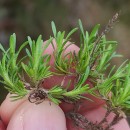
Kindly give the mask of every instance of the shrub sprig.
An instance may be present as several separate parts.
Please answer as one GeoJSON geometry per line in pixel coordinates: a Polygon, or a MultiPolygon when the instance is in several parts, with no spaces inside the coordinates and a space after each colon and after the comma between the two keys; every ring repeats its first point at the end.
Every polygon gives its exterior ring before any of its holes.
{"type": "Polygon", "coordinates": [[[107,69],[110,64],[111,59],[114,57],[120,57],[121,55],[116,54],[115,50],[117,46],[117,41],[107,41],[105,34],[109,31],[108,27],[112,28],[111,27],[114,21],[116,21],[117,17],[113,17],[113,18],[108,24],[104,31],[100,35],[99,29],[100,25],[98,23],[89,34],[89,31],[84,31],[83,26],[81,20],[79,20],[80,40],[80,48],[79,52],[72,52],[65,53],[66,49],[73,43],[70,40],[71,35],[76,32],[78,28],[72,29],[65,37],[65,31],[62,32],[57,30],[54,22],[51,23],[52,27],[53,36],[47,42],[43,42],[41,34],[36,41],[28,37],[27,41],[22,44],[16,52],[16,38],[15,34],[11,35],[10,40],[9,49],[5,50],[3,46],[0,43],[0,49],[2,52],[2,57],[0,61],[0,75],[1,79],[0,82],[4,84],[5,88],[12,94],[13,99],[19,99],[29,94],[30,94],[29,98],[35,98],[37,102],[37,100],[43,100],[40,98],[47,98],[52,101],[58,104],[67,99],[74,101],[77,101],[82,98],[88,99],[84,94],[90,94],[102,99],[106,101],[110,105],[112,110],[118,109],[125,112],[129,112],[130,106],[130,63],[127,61],[122,64],[117,70],[114,65],[108,75],[105,73],[107,69]],[[74,76],[75,80],[73,84],[73,88],[70,88],[71,79],[67,86],[61,85],[62,83],[55,85],[50,89],[45,89],[43,81],[52,76],[58,76],[56,75],[74,76]],[[45,53],[45,51],[50,44],[53,46],[54,52],[54,66],[52,66],[56,69],[52,72],[50,64],[51,55],[45,53]],[[26,55],[20,58],[19,55],[22,49],[26,49],[26,55]],[[94,88],[90,88],[90,85],[85,81],[90,81],[94,88]],[[25,77],[29,78],[29,80],[24,80],[24,76],[25,77]],[[56,44],[57,45],[53,44],[55,39],[56,44]]]}

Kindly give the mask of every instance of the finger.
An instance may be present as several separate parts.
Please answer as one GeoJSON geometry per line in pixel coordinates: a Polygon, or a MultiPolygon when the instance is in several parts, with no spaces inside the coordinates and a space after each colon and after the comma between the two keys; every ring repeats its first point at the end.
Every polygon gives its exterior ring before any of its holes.
{"type": "MultiPolygon", "coordinates": [[[[72,76],[73,77],[69,76],[65,76],[67,77],[65,78],[64,74],[62,77],[62,75],[58,76],[54,75],[56,76],[51,76],[50,78],[44,79],[44,82],[43,87],[48,89],[54,87],[56,85],[61,85],[62,80],[63,82],[64,77],[66,82],[64,82],[64,86],[66,86],[68,82],[68,80],[69,82],[71,78],[72,82],[73,82],[75,78],[72,76]]],[[[54,49],[52,45],[53,44],[49,44],[49,45],[44,52],[44,54],[48,54],[51,55],[50,66],[51,64],[51,70],[54,71],[55,71],[54,68],[54,59],[55,61],[54,56],[54,49]]],[[[64,54],[65,52],[65,54],[69,52],[75,52],[73,51],[78,52],[79,51],[79,47],[75,46],[77,45],[72,44],[65,50],[64,54]]],[[[56,48],[56,41],[54,40],[52,41],[55,48],[56,48]]],[[[43,48],[44,46],[47,41],[46,40],[43,44],[43,48]]],[[[68,42],[67,45],[71,43],[69,42],[68,42]]]]}
{"type": "Polygon", "coordinates": [[[44,101],[44,102],[37,105],[35,104],[33,104],[28,101],[26,101],[16,110],[11,119],[7,128],[7,130],[53,130],[67,130],[66,127],[66,121],[65,116],[63,112],[59,106],[49,101],[44,101]]]}
{"type": "Polygon", "coordinates": [[[6,130],[5,127],[4,123],[0,120],[0,130],[6,130]]]}
{"type": "MultiPolygon", "coordinates": [[[[90,120],[94,122],[98,121],[99,122],[102,120],[106,112],[106,110],[102,107],[97,108],[99,109],[95,109],[89,112],[86,112],[85,115],[86,116],[88,120],[90,120]]],[[[119,121],[119,123],[117,123],[117,124],[113,126],[114,130],[130,130],[130,128],[126,120],[125,119],[121,119],[123,120],[119,121]]],[[[109,124],[112,120],[114,116],[114,114],[112,113],[108,116],[107,120],[109,124]]]]}
{"type": "Polygon", "coordinates": [[[7,125],[13,113],[18,107],[20,105],[26,100],[25,98],[15,101],[11,101],[10,94],[8,94],[6,98],[1,105],[0,111],[1,117],[1,118],[5,125],[6,124],[7,125]]]}
{"type": "MultiPolygon", "coordinates": [[[[54,49],[51,43],[50,45],[49,43],[49,45],[46,49],[43,54],[47,54],[51,55],[51,61],[50,63],[53,67],[54,63],[54,49]]],[[[79,51],[79,47],[74,44],[72,44],[64,51],[64,55],[65,54],[69,52],[75,52],[73,51],[78,52],[79,51]]],[[[54,46],[56,49],[56,42],[54,39],[52,42],[54,46]]],[[[67,41],[66,46],[70,44],[72,42],[68,42],[67,41]]],[[[47,41],[46,40],[43,44],[43,48],[44,46],[47,41]]]]}
{"type": "MultiPolygon", "coordinates": [[[[61,76],[52,76],[52,77],[45,79],[44,82],[43,87],[46,88],[51,88],[55,86],[56,85],[61,85],[61,83],[63,80],[64,78],[65,80],[65,81],[63,85],[66,86],[67,86],[68,82],[71,80],[70,88],[74,88],[75,77],[73,76],[67,76],[69,77],[61,76]]],[[[103,104],[104,104],[104,101],[98,98],[96,98],[93,96],[87,94],[86,96],[92,100],[93,101],[83,100],[81,101],[82,103],[79,111],[83,111],[90,110],[103,104]]],[[[50,54],[51,56],[51,66],[53,69],[54,72],[54,56],[53,52],[54,50],[51,44],[50,44],[48,48],[46,49],[44,53],[46,54],[50,54]]],[[[79,47],[74,44],[72,44],[66,49],[65,53],[72,52],[76,51],[75,52],[76,54],[79,50],[79,47]]],[[[72,104],[62,103],[60,105],[62,109],[66,112],[67,112],[73,109],[73,105],[72,104]]],[[[53,42],[54,46],[56,46],[56,43],[54,39],[53,42]]],[[[90,82],[86,82],[91,86],[92,88],[92,84],[90,82]]],[[[66,43],[69,44],[70,44],[70,42],[66,43]]]]}
{"type": "MultiPolygon", "coordinates": [[[[23,103],[24,99],[22,99],[14,102],[13,103],[10,99],[8,95],[7,97],[4,102],[3,102],[1,106],[1,110],[2,120],[7,124],[9,122],[10,118],[11,117],[13,113],[20,104],[23,103]]],[[[55,86],[56,85],[60,85],[64,77],[65,76],[52,76],[52,77],[45,79],[45,81],[43,87],[46,88],[50,88],[55,86]]],[[[95,102],[86,101],[88,100],[84,101],[83,101],[85,105],[82,106],[84,107],[81,107],[80,111],[86,111],[88,108],[88,110],[93,108],[103,103],[102,102],[102,101],[94,97],[89,95],[88,97],[90,96],[94,101],[95,102]],[[85,108],[86,106],[87,108],[87,109],[85,108]]],[[[46,54],[50,54],[51,56],[51,64],[52,68],[54,67],[54,63],[53,50],[54,52],[52,45],[50,44],[47,49],[46,49],[44,53],[46,54]]],[[[65,103],[63,103],[62,102],[61,107],[65,112],[67,111],[71,111],[69,110],[73,109],[73,105],[65,103]]],[[[73,44],[71,45],[67,48],[66,53],[71,51],[74,52],[72,51],[78,52],[79,50],[79,48],[75,45],[73,44]]],[[[75,79],[74,77],[70,77],[70,76],[65,78],[64,86],[66,86],[70,79],[71,80],[73,81],[71,82],[73,83],[75,79]]],[[[72,84],[69,86],[72,88],[74,87],[73,84],[72,84]]],[[[54,45],[56,45],[55,41],[53,41],[54,45]]]]}
{"type": "MultiPolygon", "coordinates": [[[[98,121],[98,123],[104,118],[106,111],[103,107],[99,107],[99,108],[91,110],[92,111],[88,111],[83,114],[82,115],[86,117],[88,121],[90,121],[96,124],[97,124],[98,121]]],[[[121,119],[123,120],[119,121],[119,123],[117,123],[117,124],[113,126],[114,130],[130,130],[130,128],[126,120],[125,119],[121,119]]],[[[69,120],[67,123],[67,130],[75,130],[76,127],[75,126],[73,122],[71,121],[73,120],[69,120]]],[[[110,123],[112,120],[114,116],[115,115],[111,113],[108,117],[107,119],[107,123],[110,123]]]]}
{"type": "MultiPolygon", "coordinates": [[[[18,107],[22,103],[26,100],[24,99],[23,99],[16,101],[12,102],[10,98],[10,93],[6,98],[1,105],[1,109],[0,114],[1,112],[1,117],[5,124],[9,124],[8,123],[13,113],[18,107]]],[[[62,81],[63,77],[64,76],[57,77],[56,75],[54,79],[53,77],[45,81],[44,87],[46,88],[50,88],[55,85],[61,82],[58,81],[62,81]]],[[[54,64],[53,49],[52,45],[50,44],[47,49],[46,49],[44,53],[46,54],[50,54],[51,56],[51,64],[54,64]]],[[[75,48],[74,50],[76,51],[80,48],[73,46],[75,45],[71,45],[73,49],[74,48],[75,48]]],[[[54,40],[54,45],[56,45],[55,42],[54,40]]],[[[45,41],[43,44],[43,46],[45,42],[46,43],[45,41]]]]}

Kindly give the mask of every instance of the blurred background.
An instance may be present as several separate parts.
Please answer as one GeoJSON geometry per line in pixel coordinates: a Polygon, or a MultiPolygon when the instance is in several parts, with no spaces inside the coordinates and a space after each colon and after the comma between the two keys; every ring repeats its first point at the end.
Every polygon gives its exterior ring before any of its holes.
{"type": "MultiPolygon", "coordinates": [[[[121,11],[121,13],[119,21],[116,25],[109,33],[107,36],[109,40],[116,40],[120,43],[117,49],[117,52],[123,54],[125,58],[113,60],[111,64],[119,64],[125,59],[130,59],[130,53],[129,49],[130,45],[130,0],[74,0],[0,0],[0,42],[6,47],[8,47],[8,43],[9,37],[12,33],[16,33],[17,37],[17,46],[18,46],[24,41],[25,41],[28,35],[35,39],[37,38],[39,34],[42,34],[44,40],[47,40],[52,33],[51,30],[51,21],[53,20],[56,24],[58,30],[64,30],[68,32],[74,27],[76,26],[79,18],[82,20],[85,29],[89,30],[90,32],[92,28],[95,24],[100,23],[101,25],[101,31],[104,27],[112,17],[115,13],[121,11]]],[[[3,101],[7,92],[3,89],[2,91],[0,88],[0,101],[3,101]]],[[[78,45],[79,38],[78,40],[76,34],[72,36],[77,42],[76,44],[78,45]]]]}

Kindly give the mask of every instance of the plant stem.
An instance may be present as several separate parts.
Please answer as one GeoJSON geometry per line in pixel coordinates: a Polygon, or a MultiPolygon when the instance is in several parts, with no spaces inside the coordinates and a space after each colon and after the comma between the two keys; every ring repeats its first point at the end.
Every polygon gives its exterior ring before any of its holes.
{"type": "Polygon", "coordinates": [[[110,115],[111,111],[112,110],[107,109],[107,110],[104,117],[99,124],[100,125],[101,125],[106,122],[107,122],[107,119],[106,118],[110,115]]]}
{"type": "Polygon", "coordinates": [[[81,128],[85,130],[104,130],[104,129],[101,125],[94,123],[93,124],[90,120],[89,122],[88,119],[82,115],[78,113],[73,112],[69,112],[68,114],[67,112],[67,116],[71,119],[72,119],[73,122],[75,126],[81,128]]]}
{"type": "Polygon", "coordinates": [[[106,128],[105,130],[110,130],[110,128],[116,124],[122,119],[124,118],[118,114],[116,115],[115,116],[111,122],[106,128]]]}

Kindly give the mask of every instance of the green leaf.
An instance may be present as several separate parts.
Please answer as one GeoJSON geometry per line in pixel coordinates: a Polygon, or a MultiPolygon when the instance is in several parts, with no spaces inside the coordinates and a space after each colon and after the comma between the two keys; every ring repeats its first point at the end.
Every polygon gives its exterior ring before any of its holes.
{"type": "Polygon", "coordinates": [[[66,40],[68,40],[70,36],[78,30],[78,28],[75,28],[71,30],[66,37],[66,40]]]}
{"type": "Polygon", "coordinates": [[[13,54],[15,53],[16,45],[16,37],[15,32],[14,34],[10,36],[10,53],[13,54]]]}
{"type": "Polygon", "coordinates": [[[80,30],[82,34],[84,39],[85,39],[85,36],[83,26],[81,20],[79,18],[79,22],[78,20],[79,24],[80,30]]]}
{"type": "Polygon", "coordinates": [[[91,33],[90,34],[89,40],[90,39],[91,41],[92,38],[97,36],[100,25],[101,24],[97,24],[93,29],[91,33]]]}
{"type": "Polygon", "coordinates": [[[54,36],[55,37],[57,37],[57,33],[55,23],[52,21],[51,23],[52,29],[54,36]]]}

